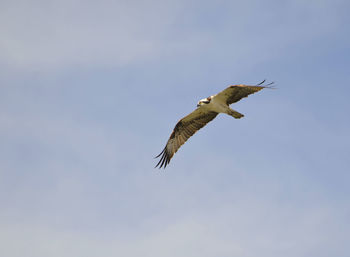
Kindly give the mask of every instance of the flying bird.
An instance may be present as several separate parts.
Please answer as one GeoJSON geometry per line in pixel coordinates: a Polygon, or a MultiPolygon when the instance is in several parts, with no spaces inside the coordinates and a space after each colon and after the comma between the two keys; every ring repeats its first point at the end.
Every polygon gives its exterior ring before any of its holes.
{"type": "Polygon", "coordinates": [[[185,142],[200,129],[215,118],[220,113],[225,113],[237,119],[241,119],[244,115],[230,108],[229,105],[236,102],[249,95],[259,91],[265,88],[272,88],[271,86],[274,82],[264,85],[265,80],[254,86],[241,84],[239,85],[232,85],[215,95],[210,96],[199,101],[195,110],[180,120],[178,122],[172,132],[163,151],[157,156],[155,158],[161,157],[158,163],[155,167],[164,168],[168,165],[172,157],[185,142]]]}

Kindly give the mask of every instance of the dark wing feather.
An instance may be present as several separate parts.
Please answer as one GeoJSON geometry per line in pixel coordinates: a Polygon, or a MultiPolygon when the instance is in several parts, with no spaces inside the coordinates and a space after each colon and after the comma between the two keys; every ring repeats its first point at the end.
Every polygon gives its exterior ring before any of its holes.
{"type": "Polygon", "coordinates": [[[237,102],[243,98],[248,96],[249,95],[259,91],[265,88],[273,88],[269,86],[273,84],[273,82],[268,84],[264,86],[262,85],[265,81],[265,80],[254,86],[246,85],[240,84],[242,85],[234,85],[230,86],[221,92],[216,95],[216,97],[221,98],[225,101],[227,105],[237,102]]]}
{"type": "Polygon", "coordinates": [[[161,153],[157,156],[155,158],[161,157],[158,163],[155,167],[164,168],[168,165],[170,161],[173,156],[184,143],[194,134],[217,116],[219,114],[216,112],[210,112],[206,111],[201,108],[197,108],[197,109],[179,121],[176,125],[172,133],[169,138],[165,147],[161,153]]]}

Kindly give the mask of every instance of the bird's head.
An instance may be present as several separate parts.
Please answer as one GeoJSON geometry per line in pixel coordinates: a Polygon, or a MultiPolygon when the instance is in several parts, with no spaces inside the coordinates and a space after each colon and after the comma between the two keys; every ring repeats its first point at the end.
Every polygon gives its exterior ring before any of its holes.
{"type": "Polygon", "coordinates": [[[211,96],[200,100],[197,104],[197,107],[199,107],[210,103],[212,97],[211,96]]]}

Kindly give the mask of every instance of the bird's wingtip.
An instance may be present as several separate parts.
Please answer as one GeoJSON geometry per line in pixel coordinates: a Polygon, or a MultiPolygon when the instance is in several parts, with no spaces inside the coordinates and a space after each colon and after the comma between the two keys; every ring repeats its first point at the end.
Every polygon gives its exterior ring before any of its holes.
{"type": "Polygon", "coordinates": [[[277,88],[274,86],[270,86],[275,84],[275,82],[271,82],[267,84],[263,85],[266,81],[266,79],[264,79],[264,80],[257,84],[256,85],[256,86],[260,86],[264,88],[275,89],[277,88]]]}

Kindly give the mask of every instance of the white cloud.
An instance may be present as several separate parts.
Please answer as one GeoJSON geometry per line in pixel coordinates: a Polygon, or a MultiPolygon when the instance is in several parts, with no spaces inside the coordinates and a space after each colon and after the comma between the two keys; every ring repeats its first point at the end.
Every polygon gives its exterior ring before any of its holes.
{"type": "Polygon", "coordinates": [[[65,69],[72,67],[120,66],[160,58],[174,58],[179,55],[186,56],[193,56],[197,53],[201,54],[201,59],[209,57],[234,60],[230,63],[259,62],[283,54],[288,49],[310,41],[335,29],[339,21],[335,12],[339,6],[324,2],[320,4],[299,2],[281,7],[273,13],[269,12],[269,6],[255,1],[248,3],[239,2],[232,4],[221,2],[215,4],[203,3],[197,7],[197,2],[177,1],[105,1],[96,2],[76,1],[10,1],[3,3],[0,12],[0,30],[2,34],[0,41],[0,55],[3,60],[3,65],[19,69],[30,70],[65,69]]]}
{"type": "MultiPolygon", "coordinates": [[[[0,238],[2,243],[2,255],[10,257],[31,256],[35,257],[54,256],[119,256],[132,257],[139,256],[156,257],[167,256],[171,257],[192,256],[214,257],[219,256],[244,256],[277,257],[283,255],[287,257],[297,256],[306,257],[311,255],[328,256],[334,254],[338,256],[345,257],[348,247],[343,242],[344,232],[336,218],[344,218],[344,212],[337,213],[328,206],[312,206],[296,210],[291,206],[284,204],[275,205],[268,201],[262,201],[256,202],[247,200],[212,210],[208,210],[195,216],[186,216],[177,220],[170,220],[162,226],[146,232],[138,232],[135,228],[133,233],[126,233],[116,230],[111,233],[107,233],[79,230],[60,228],[22,222],[1,224],[0,238]]],[[[338,211],[340,206],[336,206],[338,211]]]]}
{"type": "Polygon", "coordinates": [[[39,70],[50,68],[61,68],[67,65],[71,67],[108,65],[117,66],[156,57],[167,48],[172,48],[174,43],[167,41],[166,47],[163,42],[183,5],[174,1],[154,1],[150,3],[143,1],[103,1],[97,2],[75,1],[39,1],[33,2],[17,1],[7,3],[1,11],[1,27],[2,35],[0,43],[1,47],[0,54],[7,64],[18,68],[39,70]]]}
{"type": "Polygon", "coordinates": [[[318,63],[309,62],[313,73],[306,83],[302,76],[294,80],[295,74],[288,69],[310,59],[308,55],[299,60],[304,51],[313,51],[320,39],[331,40],[342,17],[335,15],[339,7],[331,1],[292,1],[285,5],[277,2],[187,1],[108,1],[92,2],[68,1],[2,1],[0,10],[1,48],[1,65],[11,69],[11,75],[5,74],[0,103],[0,164],[0,227],[0,255],[10,257],[29,256],[143,256],[259,257],[288,256],[346,257],[350,251],[345,238],[349,231],[347,195],[347,120],[340,130],[335,122],[348,116],[340,111],[331,123],[327,116],[337,109],[335,93],[329,93],[327,82],[334,80],[336,72],[321,85],[309,83],[318,71],[318,63]],[[239,68],[255,76],[248,67],[271,59],[278,58],[283,69],[270,68],[276,74],[282,70],[284,81],[280,90],[266,92],[239,104],[238,109],[248,115],[239,123],[223,116],[194,136],[176,155],[165,172],[152,169],[157,161],[152,158],[165,142],[176,120],[188,112],[194,97],[221,89],[222,70],[226,70],[227,78],[231,80],[239,68]],[[127,83],[113,75],[102,81],[105,74],[93,69],[91,78],[75,72],[77,68],[113,67],[135,63],[143,73],[154,72],[148,76],[136,77],[134,68],[126,76],[127,83]],[[62,77],[35,74],[28,79],[20,71],[68,70],[62,77]],[[178,77],[169,87],[169,74],[179,72],[171,70],[175,66],[185,74],[184,78],[197,82],[180,85],[178,77]],[[164,60],[171,62],[178,57],[169,73],[163,74],[164,60]],[[147,60],[164,58],[149,69],[147,60]],[[323,100],[314,101],[323,95],[328,104],[320,107],[323,100]],[[85,81],[94,78],[87,88],[85,81]]]}

